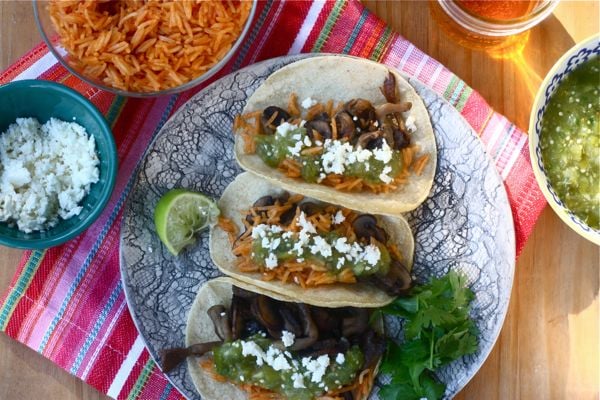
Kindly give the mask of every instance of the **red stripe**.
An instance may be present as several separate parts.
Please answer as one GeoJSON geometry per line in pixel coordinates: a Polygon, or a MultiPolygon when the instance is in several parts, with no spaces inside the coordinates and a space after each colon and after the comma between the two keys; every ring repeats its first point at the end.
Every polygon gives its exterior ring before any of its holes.
{"type": "Polygon", "coordinates": [[[142,353],[132,369],[119,394],[116,399],[126,399],[133,388],[143,369],[150,357],[148,352],[145,348],[142,353]]]}
{"type": "Polygon", "coordinates": [[[21,297],[18,301],[8,322],[5,329],[5,333],[9,336],[16,339],[21,325],[25,319],[30,308],[32,307],[33,303],[31,300],[26,297],[21,297]]]}
{"type": "Polygon", "coordinates": [[[349,2],[345,7],[343,18],[338,19],[333,28],[322,50],[324,52],[339,53],[344,49],[349,40],[354,28],[359,23],[363,8],[359,3],[353,2],[349,2]]]}
{"type": "Polygon", "coordinates": [[[169,383],[164,376],[162,372],[158,367],[154,366],[143,388],[138,397],[140,399],[159,399],[166,387],[169,383]]]}
{"type": "Polygon", "coordinates": [[[12,65],[10,67],[0,74],[0,84],[7,83],[11,81],[17,76],[28,68],[35,62],[43,56],[48,52],[46,45],[42,42],[35,47],[28,53],[19,59],[12,65]]]}
{"type": "Polygon", "coordinates": [[[357,44],[363,44],[362,50],[358,45],[353,46],[352,54],[357,54],[363,58],[370,58],[380,38],[385,26],[381,21],[373,16],[373,14],[369,14],[359,34],[359,39],[357,44]]]}
{"type": "Polygon", "coordinates": [[[289,33],[292,32],[298,33],[309,11],[311,2],[299,2],[292,0],[288,0],[284,5],[278,19],[271,22],[270,25],[275,25],[272,29],[270,35],[271,40],[267,40],[258,55],[257,60],[263,60],[276,57],[287,53],[295,39],[295,35],[289,33]]]}
{"type": "Polygon", "coordinates": [[[473,91],[467,100],[461,113],[469,122],[478,134],[481,134],[485,124],[493,110],[491,108],[478,92],[473,91]]]}
{"type": "Polygon", "coordinates": [[[103,393],[107,392],[119,369],[131,348],[137,336],[137,332],[134,326],[128,311],[125,311],[119,318],[112,333],[106,342],[94,364],[91,369],[86,381],[89,384],[95,387],[103,393]]]}
{"type": "Polygon", "coordinates": [[[318,38],[332,10],[335,5],[335,1],[326,1],[326,2],[321,11],[302,49],[301,53],[311,52],[312,48],[314,44],[318,38]]]}
{"type": "Polygon", "coordinates": [[[38,79],[53,81],[63,80],[68,73],[68,72],[61,64],[57,62],[51,67],[40,75],[38,79]]]}
{"type": "MultiPolygon", "coordinates": [[[[17,308],[16,308],[7,325],[7,334],[11,333],[15,338],[18,337],[23,324],[42,293],[44,293],[43,289],[43,285],[46,279],[54,267],[55,261],[59,257],[60,251],[59,253],[60,248],[55,247],[47,250],[46,255],[39,265],[37,270],[23,296],[31,301],[21,301],[18,305],[18,312],[16,312],[17,308]]],[[[27,260],[24,256],[23,261],[27,260]]]]}

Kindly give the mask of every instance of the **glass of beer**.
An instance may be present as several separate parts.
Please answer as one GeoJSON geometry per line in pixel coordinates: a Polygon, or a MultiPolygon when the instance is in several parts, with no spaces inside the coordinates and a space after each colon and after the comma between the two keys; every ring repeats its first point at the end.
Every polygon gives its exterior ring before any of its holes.
{"type": "Polygon", "coordinates": [[[520,34],[536,25],[550,15],[560,0],[437,0],[439,6],[455,23],[477,35],[492,37],[503,37],[520,34]]]}

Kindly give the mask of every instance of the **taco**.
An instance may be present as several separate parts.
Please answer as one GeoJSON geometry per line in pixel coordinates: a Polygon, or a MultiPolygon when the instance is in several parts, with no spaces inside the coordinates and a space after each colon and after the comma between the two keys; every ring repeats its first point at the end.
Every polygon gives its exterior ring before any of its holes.
{"type": "Polygon", "coordinates": [[[162,367],[170,368],[183,358],[187,357],[189,374],[203,399],[255,399],[283,399],[298,400],[321,399],[366,399],[371,389],[385,346],[381,319],[371,318],[371,310],[355,308],[330,309],[286,301],[281,297],[273,298],[269,292],[226,278],[217,278],[207,283],[200,289],[189,313],[186,331],[186,349],[173,349],[162,352],[162,367]]]}
{"type": "Polygon", "coordinates": [[[241,115],[234,120],[235,144],[235,155],[240,166],[285,188],[320,200],[339,204],[356,210],[378,214],[395,215],[414,209],[425,200],[431,188],[435,171],[437,150],[432,125],[423,102],[414,89],[398,72],[371,61],[343,56],[323,56],[305,59],[285,66],[268,77],[249,99],[241,115]]]}
{"type": "Polygon", "coordinates": [[[212,260],[222,272],[236,279],[308,304],[330,307],[379,307],[389,303],[397,296],[409,290],[412,283],[410,272],[414,248],[414,243],[410,227],[402,217],[378,216],[358,212],[339,206],[321,202],[285,191],[268,181],[249,173],[242,173],[226,188],[218,204],[221,211],[219,221],[211,230],[209,247],[212,260]]]}

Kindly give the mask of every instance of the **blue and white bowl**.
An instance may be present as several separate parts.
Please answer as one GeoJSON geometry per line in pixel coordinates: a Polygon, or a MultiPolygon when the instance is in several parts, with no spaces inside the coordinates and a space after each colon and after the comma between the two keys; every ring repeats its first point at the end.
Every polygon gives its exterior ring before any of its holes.
{"type": "Polygon", "coordinates": [[[597,34],[577,44],[565,53],[554,65],[545,78],[538,90],[531,112],[529,128],[529,149],[534,173],[538,183],[546,199],[557,215],[570,227],[580,235],[594,243],[600,246],[600,231],[590,227],[566,207],[553,188],[548,180],[541,154],[541,149],[539,141],[544,113],[551,97],[563,79],[579,65],[586,61],[591,57],[600,55],[600,35],[597,34]]]}

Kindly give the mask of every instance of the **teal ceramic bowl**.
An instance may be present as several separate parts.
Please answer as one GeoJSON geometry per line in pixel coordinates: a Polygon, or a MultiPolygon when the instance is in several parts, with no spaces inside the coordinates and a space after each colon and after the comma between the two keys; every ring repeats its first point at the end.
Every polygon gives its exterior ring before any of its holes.
{"type": "Polygon", "coordinates": [[[60,219],[57,225],[44,231],[25,233],[6,223],[0,221],[0,244],[12,247],[31,249],[44,249],[61,244],[80,234],[95,221],[102,211],[110,198],[115,182],[118,162],[115,143],[110,128],[102,115],[94,105],[77,92],[65,86],[53,82],[38,80],[23,80],[0,86],[0,134],[6,131],[9,125],[15,122],[17,118],[26,117],[37,118],[42,125],[52,117],[68,122],[73,121],[83,126],[87,132],[95,137],[96,149],[100,162],[99,169],[99,181],[91,186],[89,194],[79,203],[83,208],[79,214],[66,220],[60,219]]]}

